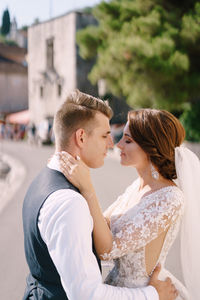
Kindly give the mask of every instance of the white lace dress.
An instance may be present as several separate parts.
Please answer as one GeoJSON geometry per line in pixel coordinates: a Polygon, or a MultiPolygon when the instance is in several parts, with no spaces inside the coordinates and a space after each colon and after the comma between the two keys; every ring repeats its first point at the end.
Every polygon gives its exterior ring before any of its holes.
{"type": "Polygon", "coordinates": [[[163,281],[167,276],[171,278],[179,293],[178,299],[189,300],[187,291],[181,282],[178,280],[164,268],[166,256],[177,235],[184,208],[184,198],[180,189],[175,186],[170,186],[162,188],[152,193],[142,197],[138,204],[134,199],[134,195],[138,189],[140,181],[136,180],[133,184],[126,189],[125,193],[118,198],[104,213],[105,217],[110,219],[110,226],[113,236],[113,246],[111,252],[101,256],[105,260],[114,260],[114,267],[107,277],[105,283],[116,286],[129,287],[141,287],[147,285],[149,280],[149,276],[146,270],[146,258],[145,254],[146,246],[159,237],[164,232],[163,242],[161,248],[154,265],[153,270],[158,262],[163,266],[159,276],[163,281]]]}

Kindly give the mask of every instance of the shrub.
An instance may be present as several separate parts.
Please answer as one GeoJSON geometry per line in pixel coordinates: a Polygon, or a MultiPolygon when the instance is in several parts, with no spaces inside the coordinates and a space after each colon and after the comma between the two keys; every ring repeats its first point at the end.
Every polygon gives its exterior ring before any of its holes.
{"type": "Polygon", "coordinates": [[[183,113],[180,118],[180,120],[182,123],[186,131],[186,140],[194,142],[200,142],[200,99],[198,99],[190,104],[190,105],[183,113]]]}

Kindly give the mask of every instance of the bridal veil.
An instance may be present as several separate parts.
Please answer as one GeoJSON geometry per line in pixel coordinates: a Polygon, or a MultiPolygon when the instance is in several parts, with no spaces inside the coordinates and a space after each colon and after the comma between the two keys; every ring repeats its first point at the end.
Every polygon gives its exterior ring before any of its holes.
{"type": "Polygon", "coordinates": [[[175,162],[176,166],[177,178],[179,188],[183,191],[185,199],[185,210],[182,222],[181,231],[181,261],[184,280],[190,296],[190,300],[197,300],[199,297],[199,289],[200,283],[199,279],[200,265],[200,162],[198,158],[194,153],[184,146],[180,146],[175,148],[175,162]]]}

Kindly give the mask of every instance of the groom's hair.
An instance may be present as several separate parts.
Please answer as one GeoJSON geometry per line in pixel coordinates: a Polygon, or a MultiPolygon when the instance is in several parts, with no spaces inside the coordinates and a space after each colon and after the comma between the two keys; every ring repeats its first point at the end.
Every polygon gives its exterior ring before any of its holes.
{"type": "Polygon", "coordinates": [[[68,144],[71,136],[77,129],[82,128],[86,130],[89,134],[95,126],[94,122],[94,118],[97,112],[99,112],[103,114],[111,120],[113,113],[111,108],[108,104],[108,102],[84,93],[83,93],[78,90],[76,90],[70,93],[69,93],[66,99],[56,113],[54,117],[54,122],[53,127],[55,138],[55,143],[59,148],[64,149],[68,144]]]}

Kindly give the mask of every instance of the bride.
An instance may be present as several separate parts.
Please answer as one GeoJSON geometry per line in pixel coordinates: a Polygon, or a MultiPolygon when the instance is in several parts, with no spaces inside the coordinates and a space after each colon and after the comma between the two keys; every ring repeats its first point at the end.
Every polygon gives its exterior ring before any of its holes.
{"type": "Polygon", "coordinates": [[[132,183],[120,197],[102,214],[91,180],[89,168],[78,158],[74,159],[62,151],[60,161],[62,171],[71,182],[78,187],[80,191],[87,201],[94,221],[94,239],[97,252],[101,260],[114,260],[114,267],[107,277],[105,283],[116,286],[135,287],[141,287],[147,285],[150,277],[155,267],[159,262],[162,268],[159,279],[170,277],[179,293],[177,300],[198,300],[197,281],[197,270],[199,270],[199,263],[194,258],[193,254],[199,254],[200,249],[194,229],[197,230],[193,217],[197,219],[199,211],[194,208],[198,206],[195,190],[198,186],[191,178],[197,168],[200,173],[200,164],[198,158],[190,151],[182,146],[185,135],[185,131],[182,125],[171,113],[162,110],[148,109],[141,109],[129,112],[127,121],[122,138],[117,145],[121,151],[121,164],[125,166],[131,166],[137,169],[138,179],[132,183]],[[182,225],[181,240],[182,238],[181,254],[184,277],[187,288],[177,279],[165,269],[165,261],[168,253],[178,233],[182,220],[182,225]],[[178,180],[177,186],[174,179],[178,180]]]}

